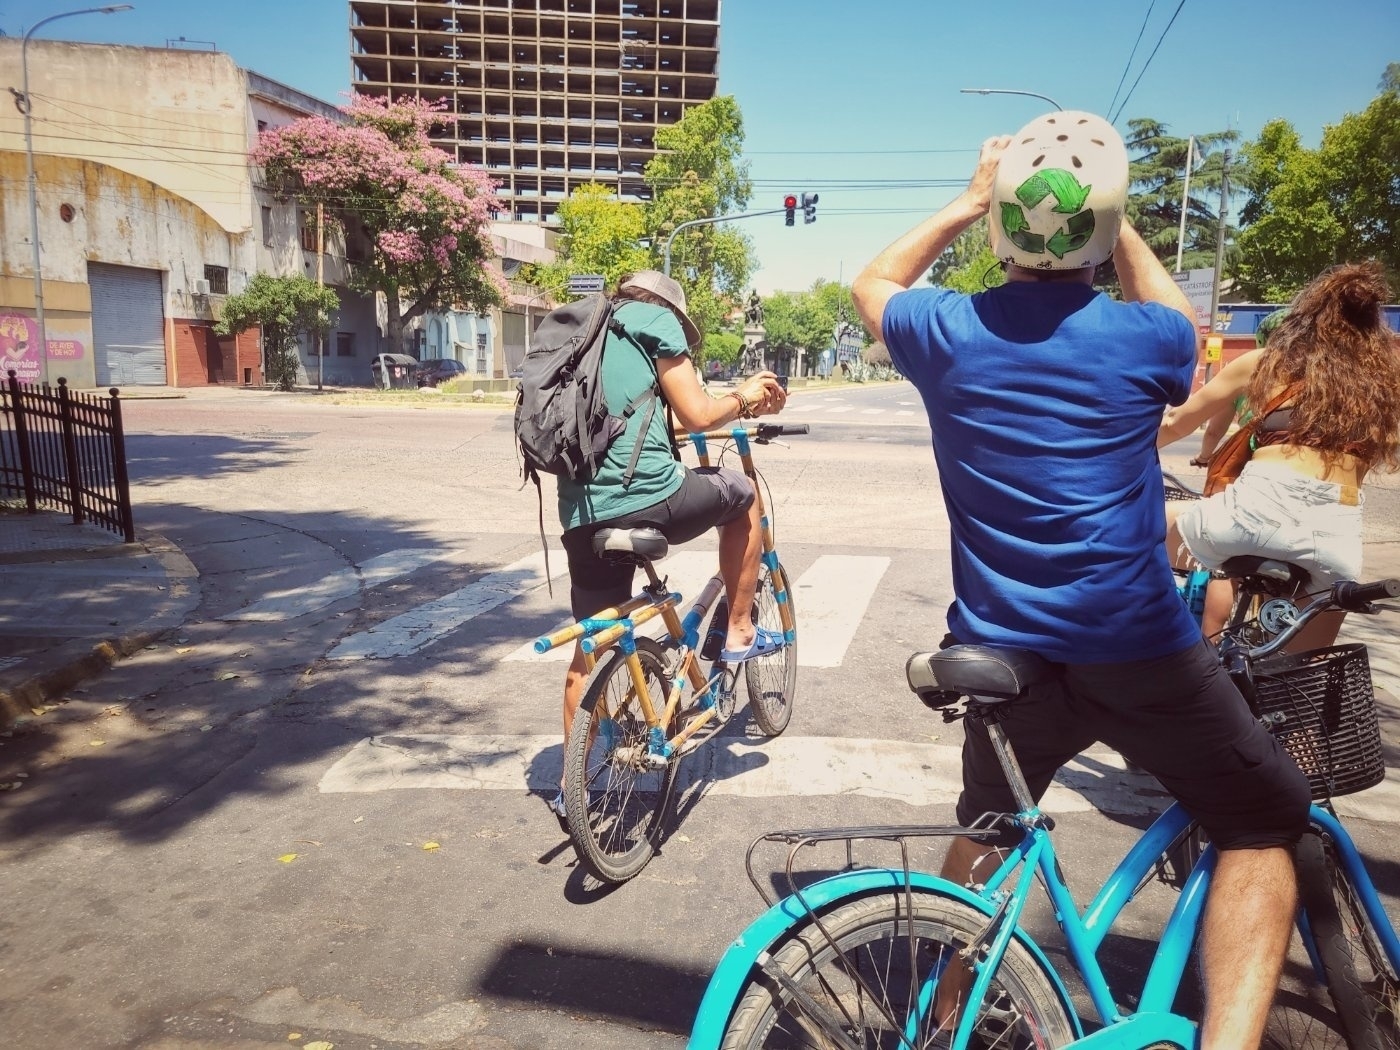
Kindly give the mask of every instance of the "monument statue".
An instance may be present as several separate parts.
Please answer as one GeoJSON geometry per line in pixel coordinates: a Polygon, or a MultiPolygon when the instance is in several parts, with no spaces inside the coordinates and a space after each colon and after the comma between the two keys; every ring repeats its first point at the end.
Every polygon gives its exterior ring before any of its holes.
{"type": "Polygon", "coordinates": [[[746,310],[745,317],[746,324],[754,326],[762,326],[764,322],[763,308],[760,296],[755,289],[751,293],[746,310]]]}

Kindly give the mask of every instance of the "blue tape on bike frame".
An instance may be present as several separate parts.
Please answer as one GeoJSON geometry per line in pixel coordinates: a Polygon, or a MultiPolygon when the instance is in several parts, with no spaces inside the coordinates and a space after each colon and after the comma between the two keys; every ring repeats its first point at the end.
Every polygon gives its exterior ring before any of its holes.
{"type": "MultiPolygon", "coordinates": [[[[812,919],[805,906],[794,897],[786,897],[754,920],[730,945],[715,970],[700,1005],[686,1050],[719,1050],[735,1005],[761,954],[773,950],[795,930],[808,925],[812,919]]],[[[868,869],[830,877],[803,889],[803,898],[814,913],[826,914],[837,906],[877,892],[904,891],[904,872],[890,869],[868,869]]],[[[996,911],[996,905],[962,886],[913,870],[908,879],[914,893],[930,893],[966,904],[989,918],[996,911]]],[[[1024,929],[1013,930],[1013,937],[1029,951],[1056,991],[1077,1037],[1083,1033],[1067,989],[1044,953],[1024,929]]]]}
{"type": "Polygon", "coordinates": [[[746,457],[751,455],[751,447],[747,433],[742,427],[735,427],[732,432],[737,452],[742,456],[746,457]]]}
{"type": "Polygon", "coordinates": [[[776,551],[765,551],[762,555],[762,562],[772,571],[776,571],[778,567],[778,557],[776,551]]]}
{"type": "MultiPolygon", "coordinates": [[[[629,655],[635,652],[635,643],[633,639],[633,622],[629,617],[617,620],[580,621],[582,623],[595,625],[590,630],[590,634],[595,634],[604,629],[619,625],[623,625],[627,629],[617,643],[620,649],[624,654],[629,655]]],[[[592,654],[596,648],[594,637],[585,637],[581,643],[582,651],[587,654],[592,654]]]]}
{"type": "Polygon", "coordinates": [[[669,759],[673,753],[673,749],[669,743],[661,727],[653,727],[649,730],[648,747],[648,752],[669,759]]]}
{"type": "Polygon", "coordinates": [[[703,433],[693,433],[688,436],[699,457],[704,457],[708,455],[707,440],[703,433]]]}

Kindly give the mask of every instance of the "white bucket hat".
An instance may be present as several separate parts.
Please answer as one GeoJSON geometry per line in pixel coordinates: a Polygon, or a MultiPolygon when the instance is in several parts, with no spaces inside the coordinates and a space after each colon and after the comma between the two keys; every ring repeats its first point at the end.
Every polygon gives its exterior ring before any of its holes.
{"type": "Polygon", "coordinates": [[[992,252],[1003,262],[1033,269],[1068,270],[1097,266],[1111,257],[1124,213],[1128,184],[1128,159],[1123,141],[1112,125],[1098,115],[1077,111],[1056,111],[1025,124],[1001,156],[993,188],[989,218],[992,252]]]}
{"type": "Polygon", "coordinates": [[[680,284],[669,276],[654,270],[641,270],[624,279],[619,288],[620,294],[632,290],[643,291],[661,301],[676,315],[682,326],[688,346],[693,349],[701,343],[701,333],[686,313],[687,303],[685,292],[680,284]]]}

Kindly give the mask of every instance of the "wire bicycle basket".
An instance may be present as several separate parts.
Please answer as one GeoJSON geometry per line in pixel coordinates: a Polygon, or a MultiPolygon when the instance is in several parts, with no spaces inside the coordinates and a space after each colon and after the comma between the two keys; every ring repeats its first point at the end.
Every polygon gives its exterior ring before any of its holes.
{"type": "Polygon", "coordinates": [[[1255,664],[1256,703],[1261,718],[1307,776],[1314,801],[1350,794],[1378,785],[1385,777],[1385,764],[1366,646],[1358,643],[1272,657],[1255,664]]]}

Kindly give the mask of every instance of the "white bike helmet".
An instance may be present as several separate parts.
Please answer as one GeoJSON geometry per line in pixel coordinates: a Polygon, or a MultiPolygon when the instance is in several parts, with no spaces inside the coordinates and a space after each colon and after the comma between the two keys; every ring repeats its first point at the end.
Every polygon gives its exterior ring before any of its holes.
{"type": "Polygon", "coordinates": [[[999,160],[989,217],[992,250],[1000,261],[1034,269],[1066,270],[1097,266],[1111,257],[1124,212],[1128,185],[1128,157],[1120,135],[1105,119],[1087,112],[1059,111],[1034,119],[1018,132],[999,160]]]}

